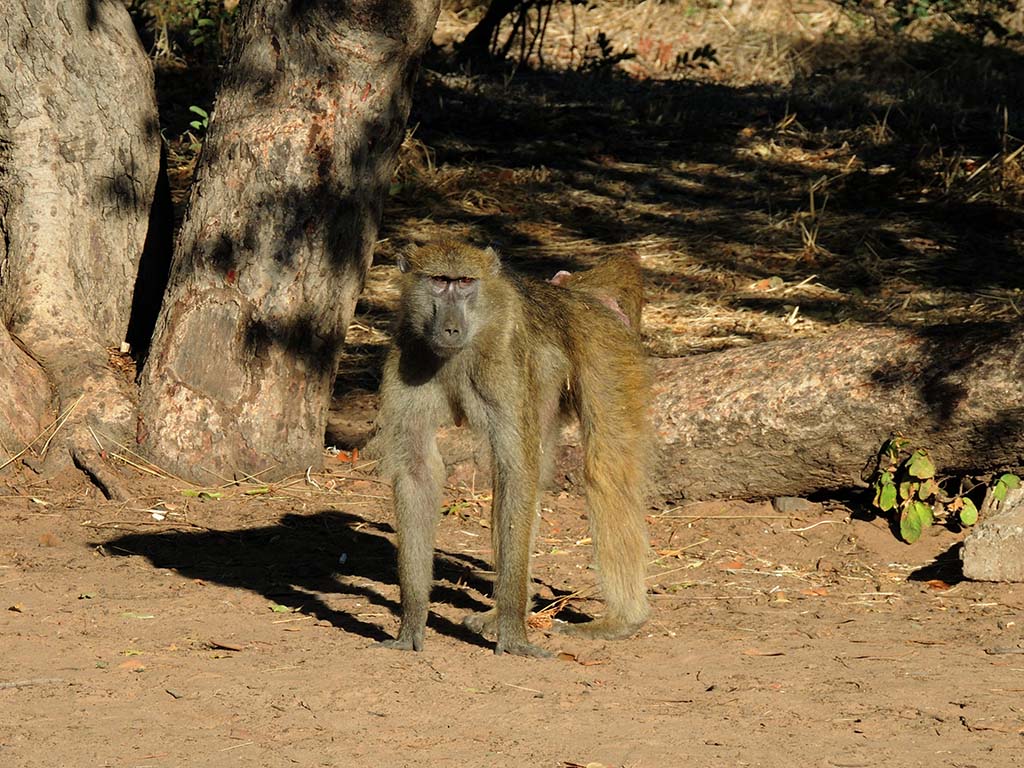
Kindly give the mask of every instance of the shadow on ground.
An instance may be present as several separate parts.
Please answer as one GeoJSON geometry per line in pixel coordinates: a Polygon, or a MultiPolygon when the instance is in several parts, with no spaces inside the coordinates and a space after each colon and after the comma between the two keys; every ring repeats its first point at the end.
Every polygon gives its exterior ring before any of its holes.
{"type": "MultiPolygon", "coordinates": [[[[144,556],[157,568],[168,568],[185,576],[257,593],[276,603],[375,641],[389,638],[380,627],[346,611],[329,606],[326,595],[358,596],[370,604],[399,615],[399,603],[383,595],[380,586],[396,584],[395,548],[389,538],[392,528],[342,511],[326,510],[308,515],[286,514],[274,525],[223,531],[211,530],[129,534],[102,544],[115,556],[144,556]]],[[[465,586],[488,594],[490,583],[478,574],[490,568],[486,563],[463,554],[439,551],[434,561],[438,577],[461,581],[465,586]]],[[[489,606],[460,589],[437,584],[432,599],[468,611],[486,610],[489,606]]],[[[435,631],[472,643],[485,644],[480,637],[432,612],[429,624],[435,631]]]]}
{"type": "MultiPolygon", "coordinates": [[[[101,543],[114,556],[145,556],[154,567],[174,570],[183,576],[254,592],[273,602],[355,634],[377,641],[390,637],[379,626],[329,604],[330,595],[356,596],[377,607],[400,616],[400,604],[384,595],[379,586],[396,584],[396,550],[390,539],[392,527],[337,510],[326,510],[309,515],[287,513],[274,525],[233,530],[195,530],[129,534],[101,543]]],[[[491,606],[470,594],[470,590],[483,594],[491,593],[491,582],[480,573],[490,571],[489,563],[463,553],[438,550],[435,556],[435,578],[458,586],[435,582],[431,601],[446,604],[464,612],[485,611],[491,606]]],[[[427,624],[436,632],[470,643],[490,648],[488,641],[432,611],[427,624]]],[[[570,620],[582,619],[571,611],[570,620]]]]}

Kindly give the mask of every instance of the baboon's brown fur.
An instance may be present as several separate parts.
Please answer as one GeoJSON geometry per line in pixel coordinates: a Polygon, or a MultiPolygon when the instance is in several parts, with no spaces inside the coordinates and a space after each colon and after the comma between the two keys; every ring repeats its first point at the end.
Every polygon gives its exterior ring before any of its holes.
{"type": "Polygon", "coordinates": [[[646,621],[648,610],[644,580],[648,547],[643,509],[651,442],[646,415],[649,387],[648,368],[636,334],[640,303],[639,283],[614,297],[634,327],[630,328],[591,291],[596,286],[606,292],[608,275],[638,274],[638,268],[608,267],[596,283],[583,271],[562,287],[505,272],[492,248],[480,249],[460,242],[444,241],[420,248],[404,258],[400,309],[393,346],[384,367],[376,450],[392,483],[397,520],[402,617],[398,639],[385,643],[391,647],[417,650],[422,647],[431,585],[435,526],[438,518],[444,472],[435,437],[439,424],[463,420],[490,440],[493,471],[492,543],[496,563],[495,608],[464,620],[473,631],[497,634],[496,652],[546,656],[546,652],[527,641],[526,620],[529,596],[529,559],[542,481],[548,473],[563,417],[574,414],[581,420],[588,511],[606,607],[603,617],[583,624],[557,624],[561,631],[605,639],[630,636],[646,621]]]}

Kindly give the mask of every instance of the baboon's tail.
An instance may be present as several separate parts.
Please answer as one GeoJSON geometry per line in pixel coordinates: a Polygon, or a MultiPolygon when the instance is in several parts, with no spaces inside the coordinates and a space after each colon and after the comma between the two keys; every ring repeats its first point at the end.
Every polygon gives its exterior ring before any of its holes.
{"type": "Polygon", "coordinates": [[[568,630],[593,636],[612,638],[629,636],[646,621],[649,613],[645,582],[649,548],[645,520],[645,502],[649,480],[648,473],[653,446],[647,414],[650,387],[647,362],[626,333],[613,333],[619,342],[591,345],[597,352],[581,365],[577,405],[584,445],[584,467],[588,513],[597,563],[606,604],[606,613],[602,619],[568,630]]]}

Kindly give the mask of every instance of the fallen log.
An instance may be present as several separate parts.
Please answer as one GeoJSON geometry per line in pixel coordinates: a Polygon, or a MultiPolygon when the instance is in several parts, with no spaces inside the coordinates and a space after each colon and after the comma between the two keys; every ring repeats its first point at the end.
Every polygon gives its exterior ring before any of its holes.
{"type": "Polygon", "coordinates": [[[994,324],[920,329],[862,328],[685,358],[657,361],[653,415],[661,452],[655,488],[663,496],[688,498],[801,496],[862,485],[862,472],[891,433],[901,433],[916,445],[928,449],[941,472],[978,472],[1021,466],[1024,453],[1024,326],[994,324]]]}

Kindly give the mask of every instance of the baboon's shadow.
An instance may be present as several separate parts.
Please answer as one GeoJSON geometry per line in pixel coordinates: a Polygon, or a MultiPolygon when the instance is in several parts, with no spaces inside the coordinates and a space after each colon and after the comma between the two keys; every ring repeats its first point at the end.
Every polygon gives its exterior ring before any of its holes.
{"type": "MultiPolygon", "coordinates": [[[[324,620],[339,628],[373,640],[382,640],[390,637],[378,626],[361,619],[355,614],[329,606],[320,595],[332,593],[362,597],[367,603],[400,614],[398,602],[383,595],[378,586],[396,583],[396,549],[387,535],[393,532],[390,526],[337,510],[326,510],[312,514],[284,514],[275,525],[222,531],[205,530],[128,534],[101,544],[115,556],[145,556],[155,567],[172,569],[185,576],[256,592],[297,612],[324,620]]],[[[438,550],[435,555],[435,576],[461,584],[459,589],[436,583],[432,593],[433,603],[444,602],[460,610],[479,611],[490,607],[468,593],[467,587],[489,595],[491,584],[478,573],[490,568],[489,564],[467,555],[438,550]]],[[[458,624],[431,612],[429,626],[437,632],[488,648],[488,642],[458,624]]]]}

